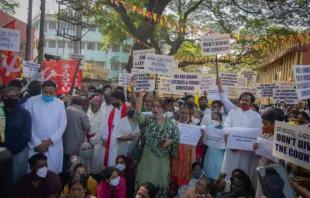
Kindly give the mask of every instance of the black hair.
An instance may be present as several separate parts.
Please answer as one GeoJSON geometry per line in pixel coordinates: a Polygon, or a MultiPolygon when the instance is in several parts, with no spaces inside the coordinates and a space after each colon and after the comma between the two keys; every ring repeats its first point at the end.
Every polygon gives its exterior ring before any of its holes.
{"type": "Polygon", "coordinates": [[[223,105],[222,101],[218,100],[214,100],[216,101],[213,101],[211,105],[217,104],[219,107],[223,107],[223,105]]]}
{"type": "Polygon", "coordinates": [[[255,101],[255,97],[252,93],[248,92],[244,92],[240,95],[239,100],[240,102],[242,98],[242,97],[246,96],[250,96],[251,98],[251,103],[254,103],[255,101]]]}
{"type": "Polygon", "coordinates": [[[95,93],[104,94],[104,93],[103,89],[97,89],[96,88],[95,93]]]}
{"type": "Polygon", "coordinates": [[[91,86],[88,87],[88,90],[92,89],[96,90],[96,87],[91,85],[91,86]]]}
{"type": "Polygon", "coordinates": [[[252,190],[252,185],[251,180],[248,175],[244,174],[238,174],[236,177],[236,179],[238,179],[243,182],[243,185],[246,193],[249,195],[253,192],[251,192],[252,190]]]}
{"type": "Polygon", "coordinates": [[[252,104],[251,107],[253,107],[258,113],[259,111],[259,106],[255,104],[252,104]]]}
{"type": "Polygon", "coordinates": [[[118,157],[117,155],[116,162],[117,164],[118,159],[123,159],[125,162],[127,166],[128,164],[128,162],[127,157],[123,155],[119,155],[118,157]]]}
{"type": "Polygon", "coordinates": [[[116,100],[121,99],[124,103],[125,101],[125,96],[123,92],[121,91],[116,91],[118,90],[114,91],[111,93],[111,97],[118,99],[116,100]]]}
{"type": "MultiPolygon", "coordinates": [[[[201,118],[201,121],[204,116],[204,114],[201,110],[197,110],[193,112],[193,116],[195,113],[198,113],[201,118]]],[[[199,122],[199,124],[200,124],[200,123],[199,122]]]]}
{"type": "Polygon", "coordinates": [[[203,180],[208,184],[206,186],[207,190],[211,190],[212,186],[210,179],[207,178],[207,177],[203,177],[199,180],[203,180]]]}
{"type": "Polygon", "coordinates": [[[246,174],[243,170],[239,169],[234,169],[232,172],[233,175],[236,171],[237,172],[240,174],[245,174],[246,176],[246,174]]]}
{"type": "Polygon", "coordinates": [[[69,189],[74,185],[72,184],[79,183],[86,189],[87,192],[87,184],[88,178],[86,176],[82,175],[78,175],[71,177],[68,185],[69,189]]]}
{"type": "Polygon", "coordinates": [[[87,174],[88,176],[88,168],[85,164],[81,163],[79,163],[75,165],[73,170],[73,174],[76,174],[74,173],[78,170],[77,169],[81,168],[85,168],[87,174]]]}
{"type": "Polygon", "coordinates": [[[212,115],[210,116],[217,115],[215,116],[219,117],[220,120],[223,121],[223,118],[222,113],[218,112],[212,112],[212,115]]]}
{"type": "Polygon", "coordinates": [[[72,104],[79,105],[81,105],[83,101],[82,97],[80,96],[74,96],[72,99],[72,104]]]}
{"type": "Polygon", "coordinates": [[[203,101],[201,100],[206,100],[207,102],[207,100],[204,96],[200,96],[202,97],[199,97],[198,102],[203,101]]]}
{"type": "Polygon", "coordinates": [[[41,88],[42,90],[41,83],[41,82],[37,80],[33,81],[29,84],[29,85],[27,90],[30,95],[33,96],[40,95],[41,93],[41,88]]]}
{"type": "Polygon", "coordinates": [[[300,115],[306,119],[306,120],[310,121],[310,118],[308,114],[304,111],[301,112],[300,111],[298,115],[300,115]]]}
{"type": "Polygon", "coordinates": [[[155,198],[157,193],[157,192],[156,188],[154,184],[150,182],[146,182],[144,183],[139,187],[145,187],[143,188],[147,189],[149,197],[151,198],[155,198]]]}
{"type": "Polygon", "coordinates": [[[299,113],[299,111],[294,109],[293,108],[290,112],[289,110],[289,115],[293,114],[294,115],[298,115],[299,113]]]}
{"type": "Polygon", "coordinates": [[[262,119],[265,120],[272,122],[270,123],[275,123],[275,121],[283,121],[285,119],[284,112],[280,109],[276,108],[272,108],[268,110],[262,115],[262,119]]]}
{"type": "Polygon", "coordinates": [[[19,88],[23,87],[22,86],[22,81],[19,79],[15,79],[11,80],[8,84],[8,86],[13,86],[19,88]]]}
{"type": "Polygon", "coordinates": [[[48,81],[44,81],[42,84],[42,89],[45,87],[52,87],[56,89],[56,87],[57,87],[55,82],[52,80],[46,80],[48,81]]]}
{"type": "Polygon", "coordinates": [[[105,91],[105,90],[110,88],[111,90],[112,88],[112,86],[108,84],[106,85],[104,85],[102,89],[105,91]]]}
{"type": "Polygon", "coordinates": [[[113,90],[117,90],[117,89],[122,91],[123,92],[124,92],[124,88],[122,86],[118,86],[113,90]]]}
{"type": "Polygon", "coordinates": [[[35,165],[37,161],[42,160],[47,160],[47,158],[44,154],[40,153],[38,153],[29,158],[28,162],[30,166],[34,166],[35,165]]]}
{"type": "Polygon", "coordinates": [[[106,180],[110,180],[108,179],[112,176],[113,172],[116,172],[114,171],[118,172],[119,175],[119,170],[117,168],[113,167],[107,167],[103,172],[103,179],[106,180]]]}
{"type": "Polygon", "coordinates": [[[187,95],[184,100],[186,104],[187,102],[187,100],[191,98],[195,99],[196,98],[192,95],[187,95]]]}
{"type": "Polygon", "coordinates": [[[197,161],[193,163],[192,166],[192,171],[196,166],[200,166],[202,168],[203,167],[202,163],[201,163],[198,161],[197,161]]]}

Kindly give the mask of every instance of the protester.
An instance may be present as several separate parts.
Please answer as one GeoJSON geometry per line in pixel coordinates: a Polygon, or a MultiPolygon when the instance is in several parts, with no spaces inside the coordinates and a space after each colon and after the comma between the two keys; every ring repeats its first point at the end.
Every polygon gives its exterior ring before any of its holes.
{"type": "Polygon", "coordinates": [[[289,122],[287,123],[291,124],[295,124],[296,126],[297,122],[297,117],[299,113],[299,111],[297,110],[293,110],[295,109],[289,111],[289,116],[288,120],[289,122]]]}
{"type": "Polygon", "coordinates": [[[124,93],[124,88],[122,86],[118,86],[113,90],[116,91],[120,91],[124,93]]]}
{"type": "Polygon", "coordinates": [[[171,105],[166,105],[164,115],[166,118],[170,118],[173,119],[174,115],[173,110],[174,112],[173,106],[171,105]]]}
{"type": "Polygon", "coordinates": [[[138,166],[137,181],[138,185],[147,182],[152,182],[158,189],[158,196],[168,197],[169,187],[169,181],[168,177],[170,161],[170,156],[176,157],[176,154],[180,136],[178,128],[172,123],[171,119],[167,119],[163,117],[165,107],[165,103],[159,99],[153,101],[152,108],[152,117],[146,116],[141,112],[142,102],[146,92],[140,92],[138,101],[135,110],[136,119],[141,127],[145,127],[145,132],[146,144],[145,144],[140,162],[138,166]]]}
{"type": "Polygon", "coordinates": [[[149,182],[145,182],[147,183],[142,184],[138,190],[137,193],[136,198],[156,198],[156,189],[155,185],[149,182]]]}
{"type": "Polygon", "coordinates": [[[103,177],[103,181],[101,181],[98,187],[98,193],[97,191],[98,198],[125,198],[126,196],[126,182],[124,178],[119,175],[118,169],[117,169],[113,167],[108,167],[104,170],[103,177]]]}
{"type": "Polygon", "coordinates": [[[185,100],[185,105],[191,109],[191,111],[195,111],[197,109],[195,105],[195,97],[192,95],[187,95],[184,100],[185,100]]]}
{"type": "MultiPolygon", "coordinates": [[[[201,130],[202,135],[197,144],[196,149],[196,156],[195,161],[200,161],[202,164],[204,149],[203,140],[204,130],[201,130]]],[[[191,118],[192,125],[193,124],[197,126],[200,126],[203,116],[204,118],[204,113],[200,110],[196,110],[193,114],[191,118]]]]}
{"type": "Polygon", "coordinates": [[[297,124],[304,127],[310,127],[310,118],[309,116],[306,112],[302,111],[304,112],[300,112],[297,117],[297,124]]]}
{"type": "Polygon", "coordinates": [[[200,179],[197,181],[195,187],[187,189],[183,195],[182,198],[194,198],[201,197],[208,198],[212,198],[211,194],[210,196],[211,187],[210,180],[208,178],[204,177],[200,179]]]}
{"type": "Polygon", "coordinates": [[[19,90],[15,87],[11,86],[7,86],[2,91],[2,99],[4,104],[5,120],[5,128],[4,135],[5,139],[4,143],[0,142],[0,147],[5,147],[12,153],[13,157],[13,167],[12,165],[13,170],[12,174],[13,178],[13,184],[15,184],[20,178],[26,174],[28,169],[27,162],[29,153],[27,144],[31,139],[31,130],[32,130],[31,126],[32,122],[31,117],[29,111],[23,108],[18,105],[19,94],[19,90]]]}
{"type": "Polygon", "coordinates": [[[97,95],[101,100],[101,102],[102,100],[104,105],[104,93],[103,89],[96,89],[94,93],[96,97],[97,95]]]}
{"type": "Polygon", "coordinates": [[[180,112],[179,113],[180,107],[180,106],[178,102],[173,102],[173,108],[174,116],[174,120],[179,120],[180,112]]]}
{"type": "Polygon", "coordinates": [[[80,96],[81,96],[83,100],[82,103],[82,109],[85,111],[83,112],[87,112],[87,111],[89,107],[89,100],[87,91],[86,91],[82,89],[80,92],[80,96]]]}
{"type": "Polygon", "coordinates": [[[65,198],[97,198],[91,194],[89,194],[87,185],[88,181],[86,176],[82,175],[77,175],[73,177],[72,177],[68,185],[69,191],[68,195],[62,196],[60,197],[65,198]]]}
{"type": "Polygon", "coordinates": [[[29,84],[27,91],[27,94],[23,97],[21,98],[19,102],[19,106],[23,107],[24,108],[26,103],[28,99],[34,96],[40,95],[41,93],[41,82],[37,80],[33,81],[29,84]]]}
{"type": "Polygon", "coordinates": [[[111,97],[112,91],[106,91],[104,95],[104,104],[102,104],[101,108],[102,108],[106,115],[107,116],[109,115],[113,108],[113,105],[111,103],[111,97]]]}
{"type": "Polygon", "coordinates": [[[208,107],[208,102],[206,97],[205,96],[201,96],[198,100],[199,105],[199,109],[205,114],[210,114],[211,112],[209,108],[208,107]]]}
{"type": "Polygon", "coordinates": [[[29,158],[29,164],[31,172],[22,177],[18,182],[15,189],[12,198],[33,198],[35,197],[58,198],[61,191],[61,182],[59,176],[55,173],[49,170],[48,169],[48,159],[43,153],[38,153],[33,155],[33,156],[29,158]]]}
{"type": "MultiPolygon", "coordinates": [[[[85,177],[86,181],[87,181],[86,190],[91,194],[94,196],[98,196],[97,195],[98,184],[96,180],[89,175],[88,171],[88,167],[85,165],[81,163],[80,163],[76,165],[75,166],[73,170],[72,169],[71,177],[74,177],[81,176],[85,177]]],[[[66,185],[65,186],[60,196],[61,197],[62,197],[66,196],[70,194],[70,183],[66,185]]]]}
{"type": "Polygon", "coordinates": [[[223,198],[238,198],[242,197],[246,198],[250,198],[253,196],[251,190],[252,192],[251,185],[251,180],[247,175],[243,174],[238,174],[233,180],[232,182],[231,191],[230,193],[224,195],[223,198]]]}
{"type": "Polygon", "coordinates": [[[153,103],[156,99],[156,97],[152,95],[148,94],[145,96],[145,98],[143,103],[142,112],[150,112],[152,109],[152,105],[153,103]]]}
{"type": "Polygon", "coordinates": [[[67,171],[69,167],[71,157],[74,155],[78,155],[82,144],[84,142],[86,133],[90,130],[90,123],[88,118],[86,114],[82,109],[82,102],[83,100],[81,96],[74,96],[72,99],[72,105],[69,106],[66,110],[67,122],[67,126],[62,138],[63,139],[64,151],[64,158],[63,171],[67,171]]]}
{"type": "Polygon", "coordinates": [[[62,171],[63,159],[63,147],[62,136],[66,128],[67,123],[67,119],[65,110],[63,102],[56,98],[55,99],[56,85],[54,81],[49,80],[42,83],[42,95],[31,97],[26,103],[25,108],[30,112],[32,119],[32,136],[31,140],[28,144],[30,148],[29,156],[31,156],[38,152],[40,153],[44,153],[47,157],[48,162],[50,170],[58,174],[62,171]]]}
{"type": "Polygon", "coordinates": [[[102,88],[105,94],[107,91],[112,91],[112,86],[108,84],[104,86],[102,87],[104,88],[102,88]]]}
{"type": "Polygon", "coordinates": [[[91,109],[88,110],[87,115],[89,119],[90,123],[90,129],[88,133],[87,134],[87,138],[94,148],[94,157],[99,160],[100,163],[103,164],[104,156],[104,149],[102,137],[104,130],[104,123],[103,121],[105,117],[105,115],[102,109],[101,108],[101,104],[102,102],[99,97],[95,96],[90,102],[91,109]]]}
{"type": "Polygon", "coordinates": [[[8,83],[8,86],[12,86],[17,88],[19,92],[20,93],[23,87],[23,85],[21,79],[17,78],[16,78],[12,80],[8,83]]]}
{"type": "Polygon", "coordinates": [[[109,166],[115,166],[115,160],[117,156],[117,143],[116,130],[115,130],[121,119],[127,116],[127,106],[125,102],[125,96],[123,92],[119,91],[113,91],[111,95],[111,103],[114,107],[110,113],[105,119],[106,126],[107,130],[104,131],[103,138],[105,142],[106,148],[104,156],[104,164],[106,167],[109,166]]]}
{"type": "Polygon", "coordinates": [[[129,147],[133,141],[139,133],[140,132],[138,124],[134,116],[134,109],[132,105],[128,103],[127,108],[127,113],[126,111],[127,116],[121,119],[118,124],[115,128],[115,130],[117,141],[117,155],[123,155],[127,156],[127,155],[129,151],[129,147]]]}
{"type": "Polygon", "coordinates": [[[135,183],[134,172],[129,163],[128,164],[128,159],[123,155],[119,155],[116,159],[116,167],[119,171],[120,176],[122,176],[125,178],[126,184],[126,198],[133,198],[134,192],[135,183]]]}
{"type": "Polygon", "coordinates": [[[92,85],[88,87],[88,99],[92,100],[91,99],[95,96],[96,87],[92,85]]]}

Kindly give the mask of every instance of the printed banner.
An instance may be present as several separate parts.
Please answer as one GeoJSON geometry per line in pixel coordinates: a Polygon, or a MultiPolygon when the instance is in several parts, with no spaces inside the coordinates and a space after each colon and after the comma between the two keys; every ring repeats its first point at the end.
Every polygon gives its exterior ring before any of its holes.
{"type": "Polygon", "coordinates": [[[203,49],[202,54],[204,56],[211,55],[230,54],[231,50],[230,35],[228,34],[222,34],[220,35],[214,35],[202,36],[201,41],[202,51],[203,49]]]}
{"type": "Polygon", "coordinates": [[[226,132],[224,130],[213,128],[206,128],[206,129],[203,141],[204,144],[210,147],[220,149],[225,149],[225,141],[224,136],[226,132]]]}
{"type": "Polygon", "coordinates": [[[201,136],[201,128],[202,127],[193,125],[178,123],[178,127],[180,132],[180,144],[184,144],[188,145],[197,146],[197,144],[201,136]]]}
{"type": "Polygon", "coordinates": [[[166,76],[172,76],[172,75],[175,65],[173,56],[162,55],[152,54],[146,54],[145,57],[145,72],[151,74],[156,74],[166,76]]]}
{"type": "Polygon", "coordinates": [[[253,151],[253,144],[256,143],[257,137],[258,137],[262,135],[262,129],[249,128],[239,127],[231,127],[233,128],[228,128],[227,133],[229,134],[227,140],[227,144],[226,148],[231,149],[245,150],[249,151],[253,151]]]}
{"type": "Polygon", "coordinates": [[[155,49],[147,49],[143,50],[134,50],[133,53],[133,67],[136,68],[143,68],[143,70],[145,66],[144,62],[145,64],[145,55],[148,54],[155,54],[155,49]]]}
{"type": "Polygon", "coordinates": [[[220,73],[219,75],[222,81],[222,85],[229,86],[237,86],[238,84],[238,78],[237,74],[227,73],[220,73]]]}
{"type": "Polygon", "coordinates": [[[136,91],[142,90],[149,91],[153,91],[155,90],[155,86],[156,76],[154,75],[149,74],[145,74],[141,73],[142,74],[134,74],[134,77],[136,81],[136,91]]]}
{"type": "Polygon", "coordinates": [[[279,163],[279,159],[275,157],[272,155],[273,147],[273,142],[262,138],[260,137],[258,137],[257,140],[258,145],[258,149],[255,151],[256,155],[259,155],[269,159],[277,163],[279,163]]]}
{"type": "Polygon", "coordinates": [[[296,165],[304,168],[310,170],[310,137],[309,130],[308,126],[302,126],[294,125],[283,122],[276,121],[275,126],[275,131],[273,145],[273,156],[284,160],[292,163],[296,165]]]}
{"type": "Polygon", "coordinates": [[[159,83],[158,88],[159,94],[172,94],[170,90],[171,81],[171,77],[161,76],[157,77],[159,78],[159,83]]]}
{"type": "Polygon", "coordinates": [[[295,89],[273,89],[273,99],[277,101],[283,101],[288,104],[299,104],[297,94],[295,89]]]}
{"type": "Polygon", "coordinates": [[[174,75],[172,76],[170,89],[172,93],[177,93],[175,94],[182,93],[191,93],[195,94],[197,93],[201,93],[200,88],[200,83],[201,77],[199,74],[193,73],[174,73],[174,75]]]}
{"type": "Polygon", "coordinates": [[[69,94],[70,91],[72,86],[75,71],[79,65],[79,61],[77,60],[62,60],[60,61],[44,61],[43,66],[43,81],[49,80],[53,80],[56,84],[57,86],[56,93],[59,94],[69,94]]]}
{"type": "Polygon", "coordinates": [[[24,61],[23,59],[22,63],[22,67],[23,75],[25,78],[31,78],[36,71],[38,71],[39,67],[40,69],[40,64],[35,63],[28,61],[24,61]]]}
{"type": "Polygon", "coordinates": [[[216,81],[216,77],[213,75],[205,75],[201,76],[200,84],[200,88],[202,92],[206,91],[209,92],[209,91],[212,87],[216,86],[215,81],[216,81]]]}
{"type": "Polygon", "coordinates": [[[299,100],[310,99],[310,65],[294,65],[293,70],[294,68],[294,73],[296,85],[296,87],[298,98],[299,100]]]}
{"type": "MultiPolygon", "coordinates": [[[[122,86],[123,88],[124,84],[124,74],[123,73],[119,73],[118,86],[122,86]]],[[[126,74],[126,85],[130,86],[130,82],[131,74],[126,74]]]]}
{"type": "Polygon", "coordinates": [[[20,52],[20,30],[11,29],[5,28],[0,28],[0,50],[18,52],[20,52]]]}
{"type": "Polygon", "coordinates": [[[264,97],[268,98],[273,96],[273,89],[277,89],[281,88],[275,83],[271,83],[267,84],[268,83],[264,84],[259,84],[257,85],[257,89],[256,96],[259,98],[264,98],[264,97]]]}

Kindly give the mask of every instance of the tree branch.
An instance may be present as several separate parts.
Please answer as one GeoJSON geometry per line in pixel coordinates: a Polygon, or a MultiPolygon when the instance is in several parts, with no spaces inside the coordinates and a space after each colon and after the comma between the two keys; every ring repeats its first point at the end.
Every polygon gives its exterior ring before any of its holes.
{"type": "Polygon", "coordinates": [[[261,14],[261,11],[250,11],[243,8],[234,0],[232,0],[232,3],[241,10],[247,13],[248,14],[261,14]]]}
{"type": "Polygon", "coordinates": [[[200,0],[190,8],[184,13],[184,19],[187,19],[188,15],[194,11],[198,8],[201,3],[202,5],[203,0],[200,0]]]}

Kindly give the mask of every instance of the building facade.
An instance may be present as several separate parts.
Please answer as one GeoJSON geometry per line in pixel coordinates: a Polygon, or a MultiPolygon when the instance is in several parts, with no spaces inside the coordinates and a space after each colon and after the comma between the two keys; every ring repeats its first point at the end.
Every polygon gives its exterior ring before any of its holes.
{"type": "MultiPolygon", "coordinates": [[[[85,64],[87,63],[97,68],[102,67],[109,70],[109,78],[113,79],[118,77],[118,74],[123,71],[128,61],[129,55],[133,41],[128,39],[123,44],[117,45],[109,45],[109,49],[105,51],[101,51],[102,45],[102,36],[99,31],[99,28],[93,28],[91,29],[83,29],[82,34],[83,36],[81,44],[81,54],[85,56],[85,64]]],[[[62,59],[68,59],[73,52],[74,48],[73,41],[64,38],[57,35],[58,23],[56,18],[54,14],[46,14],[44,27],[45,31],[45,42],[44,53],[61,56],[62,59]]],[[[35,43],[37,47],[37,44],[39,39],[40,19],[40,15],[37,15],[33,20],[33,26],[35,29],[35,43]]],[[[73,35],[74,27],[66,27],[68,33],[73,35]]],[[[34,56],[37,57],[38,53],[37,49],[34,49],[34,56]]],[[[65,24],[60,22],[60,28],[65,24]]]]}

